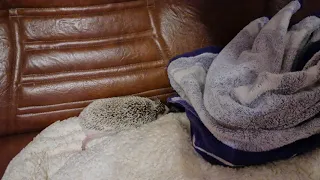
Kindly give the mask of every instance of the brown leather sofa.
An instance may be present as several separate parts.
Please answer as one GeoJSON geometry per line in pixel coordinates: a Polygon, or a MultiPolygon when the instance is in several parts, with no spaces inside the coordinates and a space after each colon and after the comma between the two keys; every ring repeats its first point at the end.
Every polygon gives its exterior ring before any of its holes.
{"type": "MultiPolygon", "coordinates": [[[[290,0],[246,0],[242,1],[226,0],[0,0],[0,138],[0,178],[11,159],[43,129],[55,121],[78,115],[83,108],[95,99],[133,94],[150,97],[156,97],[164,100],[170,95],[174,93],[169,84],[166,74],[166,66],[169,59],[178,54],[209,45],[223,46],[245,25],[250,21],[260,16],[273,14],[290,0]]],[[[305,0],[303,10],[298,13],[294,19],[296,21],[307,15],[320,9],[320,0],[305,0]]]]}

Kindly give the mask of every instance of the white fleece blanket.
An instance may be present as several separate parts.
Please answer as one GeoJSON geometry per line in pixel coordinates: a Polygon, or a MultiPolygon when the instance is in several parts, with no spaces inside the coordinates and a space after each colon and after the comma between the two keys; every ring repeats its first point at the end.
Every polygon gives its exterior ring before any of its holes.
{"type": "Polygon", "coordinates": [[[284,161],[272,163],[262,166],[234,169],[210,165],[195,153],[191,145],[188,120],[185,114],[168,114],[158,120],[133,130],[120,132],[121,133],[106,136],[90,142],[87,149],[83,152],[81,149],[82,142],[85,137],[84,132],[78,122],[78,118],[71,118],[67,120],[54,123],[43,131],[25,148],[11,161],[2,180],[98,180],[115,180],[119,179],[134,180],[160,180],[164,179],[187,180],[255,180],[259,179],[264,180],[282,180],[286,179],[295,180],[320,180],[320,150],[316,150],[311,153],[284,161]]]}

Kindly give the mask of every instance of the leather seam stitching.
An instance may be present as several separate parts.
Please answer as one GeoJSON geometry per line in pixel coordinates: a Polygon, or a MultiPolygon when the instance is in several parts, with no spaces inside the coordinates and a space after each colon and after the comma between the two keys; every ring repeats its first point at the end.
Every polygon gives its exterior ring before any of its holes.
{"type": "MultiPolygon", "coordinates": [[[[161,47],[158,46],[161,46],[160,42],[159,42],[157,37],[158,35],[157,31],[154,26],[153,18],[151,16],[150,10],[151,9],[147,8],[148,17],[152,32],[153,35],[152,38],[155,44],[159,54],[162,59],[163,63],[166,61],[164,61],[165,57],[164,58],[163,54],[161,50],[161,47]]],[[[149,1],[147,0],[147,4],[149,1]]]]}
{"type": "MultiPolygon", "coordinates": [[[[101,78],[107,76],[105,75],[95,75],[97,76],[83,77],[67,78],[63,78],[55,80],[47,80],[35,82],[21,83],[19,84],[22,85],[39,84],[46,84],[54,82],[56,83],[67,81],[71,81],[71,80],[75,81],[80,80],[89,80],[93,78],[101,78]]],[[[136,71],[131,72],[131,74],[141,72],[147,71],[153,69],[166,69],[166,66],[158,66],[160,67],[155,67],[147,69],[144,69],[136,71]]],[[[117,75],[122,75],[127,73],[125,72],[124,73],[120,73],[117,75]]],[[[108,76],[111,77],[113,76],[108,76]]]]}
{"type": "MultiPolygon", "coordinates": [[[[68,44],[68,46],[52,48],[33,49],[25,50],[27,52],[37,51],[46,50],[62,50],[66,49],[81,48],[99,47],[102,47],[106,45],[112,44],[114,42],[110,42],[108,43],[99,44],[87,45],[79,45],[69,46],[68,44]]],[[[121,40],[117,40],[118,43],[128,42],[137,40],[141,40],[151,38],[148,36],[142,36],[144,37],[132,38],[134,39],[121,40]]]]}
{"type": "Polygon", "coordinates": [[[81,110],[85,108],[86,106],[85,107],[77,108],[64,109],[51,111],[47,111],[36,113],[31,113],[21,114],[17,114],[16,117],[18,116],[31,115],[39,115],[49,113],[57,112],[61,112],[73,110],[81,110]]]}
{"type": "MultiPolygon", "coordinates": [[[[98,99],[93,99],[89,100],[77,101],[62,103],[58,104],[53,104],[56,105],[71,105],[77,103],[85,103],[91,101],[100,100],[98,99]]],[[[145,91],[133,94],[131,95],[135,95],[144,93],[152,91],[156,91],[155,92],[164,90],[164,91],[168,90],[172,90],[173,91],[172,87],[167,87],[165,88],[161,88],[150,90],[145,91]]],[[[53,106],[51,105],[41,105],[39,106],[34,106],[18,107],[20,108],[24,108],[29,107],[27,108],[34,107],[44,107],[53,106]]],[[[169,94],[174,92],[169,92],[171,93],[166,93],[164,94],[169,94]]]]}
{"type": "Polygon", "coordinates": [[[11,64],[12,66],[10,69],[10,83],[9,102],[9,114],[8,112],[9,119],[6,121],[4,121],[4,124],[6,127],[4,131],[5,132],[0,132],[0,134],[5,134],[9,131],[12,130],[11,126],[15,123],[16,119],[11,120],[13,121],[7,121],[10,119],[16,116],[16,114],[15,113],[17,108],[14,96],[16,95],[17,90],[15,90],[14,80],[15,78],[15,74],[14,74],[17,63],[17,44],[18,42],[16,38],[15,31],[15,21],[9,18],[8,17],[9,23],[8,21],[10,28],[10,34],[12,41],[11,46],[12,44],[11,54],[12,52],[12,59],[13,63],[11,64]]]}
{"type": "Polygon", "coordinates": [[[158,41],[154,38],[152,38],[153,40],[159,55],[161,58],[163,63],[165,63],[163,55],[160,48],[159,47],[157,42],[155,41],[158,41]]]}
{"type": "MultiPolygon", "coordinates": [[[[69,17],[75,18],[81,16],[86,16],[84,15],[91,16],[102,16],[117,12],[129,10],[142,9],[146,8],[146,7],[141,5],[141,6],[134,7],[121,9],[117,10],[106,11],[94,12],[85,12],[85,11],[81,14],[73,14],[49,15],[16,15],[8,15],[11,17],[16,17],[20,19],[20,18],[27,17],[41,17],[43,19],[48,19],[58,17],[66,17],[71,18],[69,17]]],[[[98,10],[93,10],[96,11],[98,10]]]]}
{"type": "MultiPolygon", "coordinates": [[[[147,29],[147,30],[135,32],[129,33],[125,33],[118,36],[105,36],[92,38],[80,39],[76,39],[72,42],[76,41],[80,41],[97,40],[106,39],[116,38],[120,36],[120,38],[124,36],[128,36],[138,34],[148,33],[152,33],[152,29],[147,29]]],[[[29,41],[25,41],[24,44],[27,45],[33,45],[37,43],[53,43],[66,42],[70,42],[70,39],[63,39],[59,40],[41,40],[29,41]]],[[[140,37],[146,37],[149,35],[143,35],[140,37]]]]}
{"type": "MultiPolygon", "coordinates": [[[[115,3],[101,4],[95,5],[79,6],[65,6],[61,7],[49,8],[31,8],[29,9],[38,10],[49,10],[63,8],[84,8],[99,7],[104,5],[119,4],[128,4],[130,2],[144,2],[146,1],[134,0],[130,0],[132,1],[121,2],[115,3]]],[[[13,8],[16,9],[20,10],[23,9],[27,9],[25,8],[13,8]]]]}
{"type": "MultiPolygon", "coordinates": [[[[170,55],[171,58],[171,53],[169,51],[169,47],[168,49],[167,43],[164,39],[162,34],[160,33],[158,33],[158,29],[156,28],[158,28],[154,22],[155,20],[152,10],[148,9],[148,13],[151,26],[152,30],[153,28],[155,32],[156,31],[157,35],[156,33],[156,38],[160,46],[162,45],[165,46],[160,48],[163,48],[163,53],[162,52],[161,50],[161,54],[164,54],[164,56],[165,54],[167,61],[170,55]]],[[[154,1],[153,3],[155,3],[154,1]]]]}
{"type": "Polygon", "coordinates": [[[149,98],[150,97],[155,97],[164,96],[176,93],[174,92],[168,92],[170,93],[165,93],[152,96],[145,96],[149,98]]]}
{"type": "MultiPolygon", "coordinates": [[[[17,29],[19,36],[19,41],[18,43],[20,47],[20,57],[19,59],[21,63],[19,64],[23,63],[22,55],[24,50],[23,45],[22,47],[22,43],[21,41],[22,35],[21,35],[23,30],[21,24],[21,22],[19,18],[16,18],[18,23],[18,31],[17,29]]],[[[16,117],[18,110],[17,112],[18,105],[19,103],[21,98],[19,89],[21,85],[22,73],[21,71],[20,74],[20,79],[19,83],[20,82],[17,86],[17,88],[15,96],[17,96],[16,99],[16,103],[15,101],[16,106],[15,111],[16,112],[15,117],[16,117]]],[[[19,69],[22,69],[22,67],[19,67],[19,69]]],[[[16,59],[17,61],[17,58],[16,59]]]]}
{"type": "MultiPolygon", "coordinates": [[[[131,67],[135,65],[141,65],[146,63],[159,62],[163,62],[163,60],[153,60],[155,61],[151,61],[139,63],[127,64],[128,65],[113,66],[104,68],[92,69],[81,70],[65,71],[57,72],[41,74],[29,74],[22,76],[24,77],[41,76],[52,75],[56,75],[62,73],[60,74],[67,73],[72,73],[83,72],[96,71],[103,70],[107,70],[115,68],[131,67]]],[[[156,65],[155,67],[157,67],[156,65]]]]}
{"type": "MultiPolygon", "coordinates": [[[[63,109],[59,110],[47,111],[36,113],[31,113],[21,114],[17,114],[17,116],[30,115],[39,115],[47,113],[66,111],[75,110],[82,110],[86,107],[88,106],[83,106],[85,107],[75,108],[63,109]]],[[[155,98],[160,96],[164,96],[173,94],[174,92],[170,93],[168,93],[160,94],[152,96],[145,96],[143,97],[151,98],[155,98]]],[[[95,99],[98,100],[100,99],[95,99]]],[[[93,99],[92,101],[94,101],[93,99]]]]}
{"type": "MultiPolygon", "coordinates": [[[[168,87],[155,89],[144,91],[137,93],[131,95],[133,95],[140,94],[152,91],[170,90],[173,90],[171,86],[168,87]]],[[[77,103],[85,103],[85,102],[98,100],[100,99],[89,99],[91,100],[75,101],[65,103],[55,104],[56,105],[67,105],[77,103]]],[[[19,108],[34,107],[44,107],[53,106],[51,105],[44,105],[40,106],[31,106],[21,107],[19,108]]]]}

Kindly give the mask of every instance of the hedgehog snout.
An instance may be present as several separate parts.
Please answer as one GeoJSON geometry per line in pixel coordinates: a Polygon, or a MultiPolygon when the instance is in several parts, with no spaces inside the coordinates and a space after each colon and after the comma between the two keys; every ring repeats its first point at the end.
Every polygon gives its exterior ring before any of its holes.
{"type": "Polygon", "coordinates": [[[157,114],[157,118],[159,118],[169,113],[170,110],[166,105],[162,104],[161,107],[156,107],[157,109],[156,110],[157,114]]]}

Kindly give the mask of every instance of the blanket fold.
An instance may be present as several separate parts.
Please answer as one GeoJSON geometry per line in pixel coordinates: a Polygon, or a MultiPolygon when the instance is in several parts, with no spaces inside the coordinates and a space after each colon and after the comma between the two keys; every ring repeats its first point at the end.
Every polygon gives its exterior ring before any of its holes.
{"type": "MultiPolygon", "coordinates": [[[[319,116],[320,106],[320,86],[318,82],[320,77],[319,53],[315,53],[310,60],[304,60],[305,64],[301,71],[294,71],[297,65],[301,64],[298,57],[308,48],[311,43],[319,40],[318,31],[320,27],[320,18],[313,16],[307,17],[297,24],[289,28],[290,18],[301,6],[299,1],[292,1],[269,20],[265,17],[254,20],[238,33],[234,39],[219,52],[215,52],[211,49],[207,51],[198,51],[191,56],[185,56],[181,55],[170,63],[168,67],[168,73],[171,84],[181,98],[171,98],[169,102],[178,103],[186,108],[191,122],[194,144],[203,144],[195,148],[215,159],[221,159],[220,155],[216,157],[213,150],[222,152],[217,143],[213,142],[212,138],[230,148],[233,152],[237,151],[252,152],[266,152],[281,148],[292,143],[315,136],[320,133],[320,120],[319,116]],[[211,134],[205,136],[202,126],[211,134]]],[[[302,151],[295,150],[289,155],[295,155],[302,151]]],[[[226,165],[234,165],[236,164],[221,162],[226,165]]],[[[312,142],[312,148],[318,142],[312,142]]],[[[230,153],[231,157],[237,155],[230,153]]]]}

